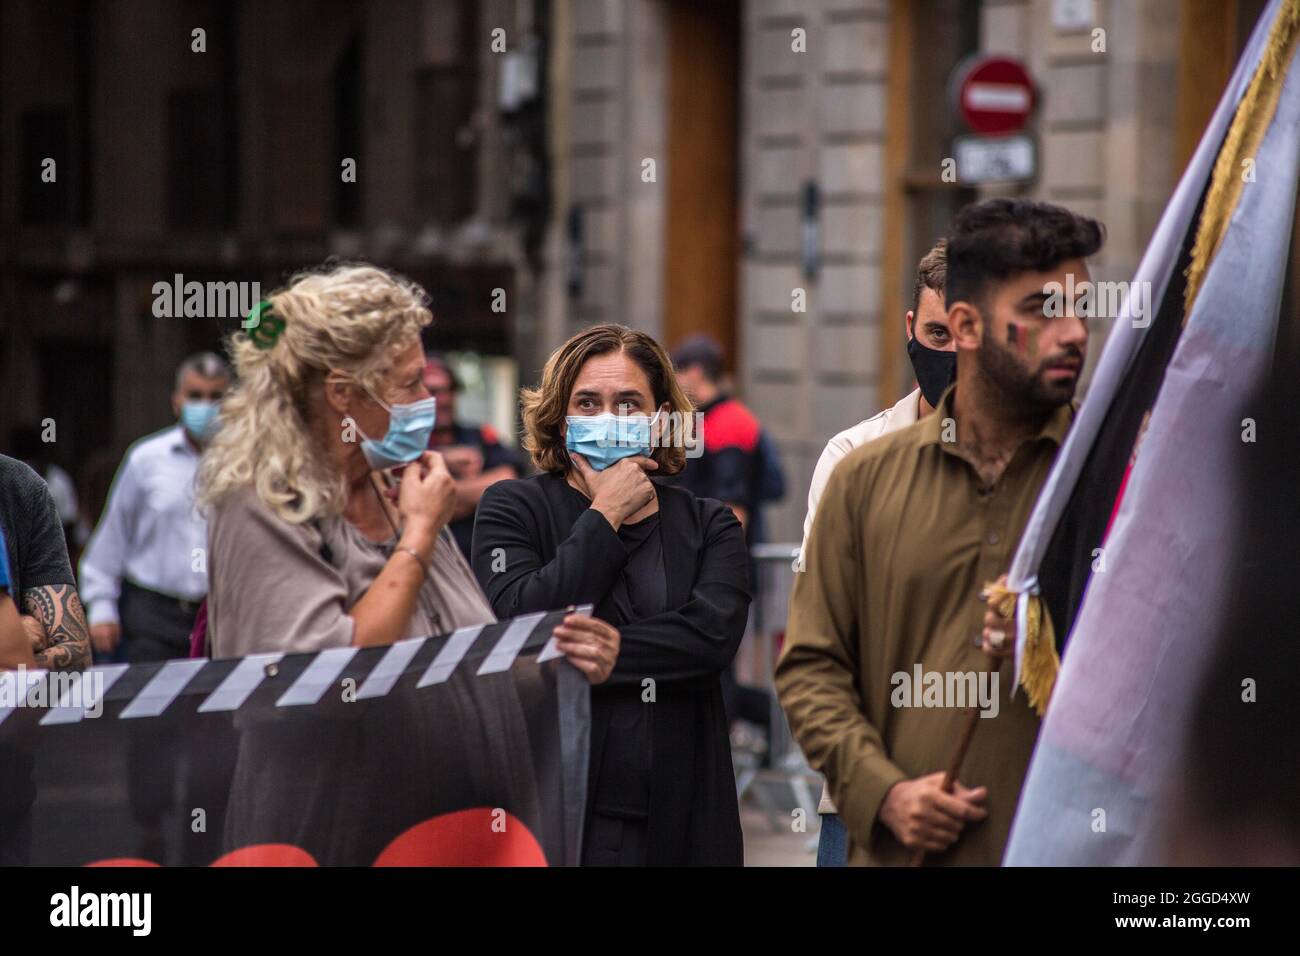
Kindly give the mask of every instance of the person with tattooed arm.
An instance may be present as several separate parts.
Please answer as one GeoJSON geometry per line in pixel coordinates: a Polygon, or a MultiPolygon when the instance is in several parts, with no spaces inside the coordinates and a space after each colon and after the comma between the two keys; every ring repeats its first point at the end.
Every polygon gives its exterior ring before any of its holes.
{"type": "MultiPolygon", "coordinates": [[[[0,561],[4,568],[0,591],[0,669],[20,666],[50,670],[82,670],[89,664],[90,637],[67,553],[64,534],[53,497],[41,476],[21,462],[0,454],[0,561]]],[[[32,810],[36,796],[33,752],[10,739],[0,741],[0,866],[26,865],[30,857],[32,834],[32,810]]]]}
{"type": "Polygon", "coordinates": [[[35,667],[53,670],[80,670],[89,665],[90,645],[84,613],[67,553],[63,530],[52,495],[42,478],[27,465],[0,454],[0,525],[5,537],[10,582],[8,588],[29,641],[35,667]]]}

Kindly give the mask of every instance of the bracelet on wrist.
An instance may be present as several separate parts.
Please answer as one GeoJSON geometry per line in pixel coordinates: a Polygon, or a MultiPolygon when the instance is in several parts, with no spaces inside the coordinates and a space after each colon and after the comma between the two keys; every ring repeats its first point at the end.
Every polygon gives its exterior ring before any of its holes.
{"type": "Polygon", "coordinates": [[[406,553],[416,560],[421,567],[426,577],[429,575],[431,569],[429,562],[414,549],[407,546],[400,545],[395,549],[395,553],[406,553]]]}

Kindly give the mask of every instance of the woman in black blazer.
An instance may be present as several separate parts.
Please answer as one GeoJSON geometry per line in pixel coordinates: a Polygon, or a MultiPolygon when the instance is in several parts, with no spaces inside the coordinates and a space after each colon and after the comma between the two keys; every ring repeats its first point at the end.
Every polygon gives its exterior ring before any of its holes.
{"type": "MultiPolygon", "coordinates": [[[[472,565],[498,617],[587,603],[622,634],[618,656],[608,681],[592,688],[591,755],[583,863],[598,865],[742,865],[744,852],[719,676],[731,661],[745,629],[749,600],[745,544],[740,524],[725,505],[649,477],[674,474],[685,466],[687,429],[678,426],[691,414],[664,350],[648,335],[616,325],[602,325],[578,333],[549,358],[540,388],[523,392],[525,446],[543,473],[530,478],[497,482],[482,496],[475,522],[472,565]]],[[[561,650],[580,667],[588,635],[556,631],[561,650]]]]}

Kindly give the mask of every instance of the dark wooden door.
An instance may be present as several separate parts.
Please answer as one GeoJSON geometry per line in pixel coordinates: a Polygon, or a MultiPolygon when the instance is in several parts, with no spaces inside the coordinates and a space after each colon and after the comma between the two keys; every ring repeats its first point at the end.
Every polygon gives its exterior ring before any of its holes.
{"type": "Polygon", "coordinates": [[[739,102],[739,2],[731,0],[701,3],[690,0],[673,0],[669,6],[669,88],[664,337],[670,347],[693,333],[707,333],[718,339],[735,367],[738,250],[739,102]]]}

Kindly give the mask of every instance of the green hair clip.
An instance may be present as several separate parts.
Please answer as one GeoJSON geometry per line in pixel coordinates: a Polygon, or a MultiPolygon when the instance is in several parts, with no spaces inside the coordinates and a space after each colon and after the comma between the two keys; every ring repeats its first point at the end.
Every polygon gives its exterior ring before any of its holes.
{"type": "Polygon", "coordinates": [[[270,349],[277,341],[285,326],[284,320],[273,313],[271,303],[265,299],[256,304],[242,324],[250,339],[256,347],[263,350],[270,349]]]}

